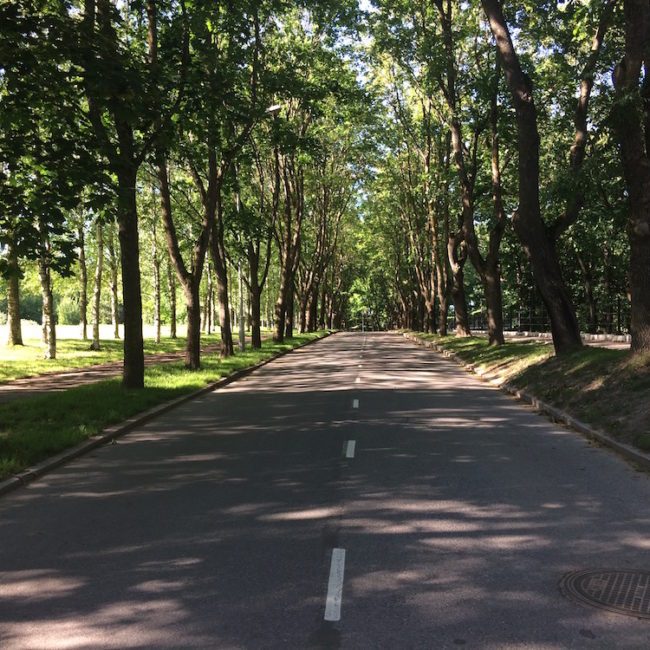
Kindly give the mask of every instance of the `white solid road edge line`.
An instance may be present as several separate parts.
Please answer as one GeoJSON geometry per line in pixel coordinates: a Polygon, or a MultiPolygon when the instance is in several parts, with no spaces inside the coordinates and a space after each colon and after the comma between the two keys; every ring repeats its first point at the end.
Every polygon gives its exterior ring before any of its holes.
{"type": "Polygon", "coordinates": [[[339,548],[333,548],[332,553],[331,562],[326,601],[324,620],[333,622],[341,620],[341,611],[343,584],[345,563],[345,549],[339,548]]]}
{"type": "Polygon", "coordinates": [[[359,399],[353,399],[352,408],[354,409],[358,409],[359,407],[359,399]]]}
{"type": "Polygon", "coordinates": [[[344,453],[346,458],[354,458],[355,454],[356,440],[349,440],[344,443],[344,453]]]}

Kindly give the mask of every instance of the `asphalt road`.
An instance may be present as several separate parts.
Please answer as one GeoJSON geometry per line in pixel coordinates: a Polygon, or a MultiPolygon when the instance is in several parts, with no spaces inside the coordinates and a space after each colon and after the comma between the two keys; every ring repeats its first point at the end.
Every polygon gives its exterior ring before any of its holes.
{"type": "Polygon", "coordinates": [[[0,649],[84,648],[266,648],[650,648],[650,622],[575,604],[561,596],[557,583],[566,571],[589,568],[650,569],[650,480],[615,456],[548,422],[430,351],[415,347],[395,334],[339,334],[275,361],[241,381],[182,406],[120,440],[0,500],[0,649]]]}

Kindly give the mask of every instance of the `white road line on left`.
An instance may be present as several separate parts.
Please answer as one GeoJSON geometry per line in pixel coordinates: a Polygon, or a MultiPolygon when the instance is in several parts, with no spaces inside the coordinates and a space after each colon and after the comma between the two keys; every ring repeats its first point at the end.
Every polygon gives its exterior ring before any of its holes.
{"type": "Polygon", "coordinates": [[[324,618],[325,620],[334,622],[340,620],[341,616],[342,595],[345,564],[345,549],[339,548],[333,548],[332,554],[324,618]]]}
{"type": "Polygon", "coordinates": [[[358,409],[359,407],[359,399],[353,399],[352,406],[353,409],[358,409]]]}

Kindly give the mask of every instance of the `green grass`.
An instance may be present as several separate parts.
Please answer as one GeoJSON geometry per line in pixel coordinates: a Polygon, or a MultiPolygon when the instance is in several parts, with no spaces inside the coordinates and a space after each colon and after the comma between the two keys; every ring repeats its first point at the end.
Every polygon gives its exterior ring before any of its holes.
{"type": "Polygon", "coordinates": [[[237,370],[250,366],[279,352],[293,348],[304,342],[323,336],[319,333],[299,335],[281,345],[265,340],[261,350],[251,349],[222,360],[215,355],[203,356],[201,370],[192,372],[175,362],[149,367],[145,373],[145,388],[140,390],[125,390],[118,378],[90,384],[55,394],[16,400],[0,405],[0,479],[18,472],[99,432],[104,428],[157,405],[197,390],[237,370]]]}
{"type": "Polygon", "coordinates": [[[417,337],[435,341],[441,346],[456,353],[464,361],[473,365],[485,377],[506,381],[519,388],[589,424],[601,429],[620,440],[650,451],[650,355],[633,355],[628,351],[587,346],[561,357],[555,357],[552,345],[536,341],[509,341],[503,346],[489,347],[487,339],[478,337],[462,338],[434,336],[417,333],[417,337]]]}
{"type": "MultiPolygon", "coordinates": [[[[44,347],[38,339],[27,339],[24,346],[0,346],[0,384],[20,378],[58,372],[113,362],[120,362],[123,357],[123,340],[101,340],[101,351],[89,350],[90,342],[77,339],[57,339],[57,359],[47,360],[43,358],[44,347]]],[[[163,338],[159,344],[152,339],[144,339],[145,354],[164,354],[183,351],[185,347],[185,337],[175,339],[163,338]]],[[[218,343],[220,339],[218,335],[202,336],[202,346],[218,343]]]]}

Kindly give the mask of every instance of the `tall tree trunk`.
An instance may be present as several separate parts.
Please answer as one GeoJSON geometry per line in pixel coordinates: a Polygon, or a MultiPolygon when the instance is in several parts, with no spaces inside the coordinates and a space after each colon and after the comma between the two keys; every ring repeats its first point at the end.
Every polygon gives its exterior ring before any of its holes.
{"type": "MultiPolygon", "coordinates": [[[[201,326],[200,286],[213,213],[206,209],[199,238],[194,242],[191,271],[187,268],[181,252],[173,216],[170,186],[165,152],[159,147],[156,152],[156,172],[160,194],[162,219],[169,258],[169,264],[173,264],[176,275],[182,287],[185,299],[187,318],[187,332],[185,352],[185,364],[188,369],[195,370],[200,369],[201,341],[200,343],[201,326]]],[[[175,291],[176,287],[170,265],[168,266],[168,276],[174,308],[174,318],[173,333],[176,334],[175,309],[175,291]]]]}
{"type": "Polygon", "coordinates": [[[152,254],[153,278],[154,304],[154,329],[155,343],[160,343],[161,339],[161,262],[158,249],[156,226],[154,221],[153,227],[152,254]]]}
{"type": "Polygon", "coordinates": [[[449,261],[451,268],[451,296],[454,307],[456,326],[456,336],[463,337],[471,336],[465,289],[464,284],[464,267],[467,257],[466,248],[462,239],[461,233],[449,236],[448,253],[449,261]]]}
{"type": "Polygon", "coordinates": [[[79,310],[80,314],[81,336],[83,341],[87,341],[88,337],[87,328],[87,316],[88,300],[87,285],[88,281],[87,274],[87,267],[85,249],[85,240],[84,227],[82,224],[78,230],[79,256],[80,278],[79,310]]]}
{"type": "Polygon", "coordinates": [[[115,236],[113,223],[111,224],[109,232],[107,251],[108,249],[108,254],[110,277],[110,292],[111,314],[111,319],[113,330],[113,338],[117,340],[120,338],[119,327],[119,266],[115,248],[115,236]]]}
{"type": "Polygon", "coordinates": [[[230,312],[230,305],[228,293],[228,288],[227,269],[223,268],[217,269],[215,264],[215,276],[217,288],[217,299],[221,338],[220,349],[220,355],[223,357],[231,356],[234,352],[234,347],[232,335],[232,328],[230,312]]]}
{"type": "Polygon", "coordinates": [[[24,346],[22,335],[20,307],[20,278],[21,274],[15,246],[10,240],[7,247],[7,256],[8,290],[7,307],[8,313],[7,328],[8,334],[7,345],[14,346],[24,346]]]}
{"type": "Polygon", "coordinates": [[[489,345],[503,345],[505,342],[504,335],[501,276],[498,264],[488,264],[485,269],[483,282],[486,301],[488,337],[489,345]]]}
{"type": "Polygon", "coordinates": [[[611,260],[612,255],[610,246],[605,246],[603,253],[603,266],[604,270],[603,285],[603,292],[605,296],[606,308],[604,315],[604,324],[605,332],[610,334],[613,332],[614,312],[613,271],[612,273],[611,260]]]}
{"type": "Polygon", "coordinates": [[[167,280],[169,296],[170,322],[170,338],[175,339],[177,338],[177,308],[176,285],[175,275],[172,266],[172,262],[168,259],[167,268],[167,280]]]}
{"type": "Polygon", "coordinates": [[[228,272],[226,252],[224,241],[224,230],[223,209],[221,191],[221,184],[215,188],[214,194],[215,216],[212,222],[210,242],[210,250],[217,287],[217,295],[221,335],[220,356],[227,357],[234,354],[234,349],[228,288],[228,272]]]}
{"type": "Polygon", "coordinates": [[[118,218],[122,279],[122,290],[124,309],[124,359],[123,382],[124,388],[144,388],[144,359],[142,313],[141,281],[139,254],[138,219],[136,196],[136,183],[137,169],[122,170],[118,178],[118,218]]]}
{"type": "Polygon", "coordinates": [[[438,332],[439,336],[443,337],[448,335],[448,325],[447,327],[449,308],[449,290],[445,283],[441,282],[439,274],[438,276],[437,290],[438,294],[438,332]]]}
{"type": "Polygon", "coordinates": [[[248,251],[249,273],[250,307],[251,323],[251,343],[253,348],[257,349],[261,348],[261,289],[259,281],[259,257],[256,253],[253,246],[249,244],[248,251]]]}
{"type": "Polygon", "coordinates": [[[631,350],[636,353],[650,351],[650,81],[648,77],[650,70],[650,6],[647,0],[624,0],[625,24],[625,56],[615,70],[614,81],[617,97],[616,124],[629,200],[628,235],[630,246],[629,277],[631,301],[631,350]]]}
{"type": "Polygon", "coordinates": [[[211,244],[212,256],[216,279],[218,308],[221,335],[220,354],[223,358],[234,354],[234,349],[230,311],[230,305],[228,291],[228,277],[225,259],[215,256],[215,244],[211,244]]]}
{"type": "Polygon", "coordinates": [[[497,45],[507,84],[510,90],[515,108],[518,134],[519,170],[519,206],[513,218],[513,225],[530,261],[535,280],[550,318],[554,345],[556,354],[566,353],[582,345],[580,333],[574,308],[565,286],[554,242],[548,233],[541,215],[539,192],[539,136],[537,128],[537,113],[533,98],[532,82],[521,68],[499,0],[481,0],[497,45]]]}
{"type": "Polygon", "coordinates": [[[201,362],[200,358],[201,354],[200,344],[201,334],[201,311],[199,287],[196,284],[192,283],[183,287],[184,291],[186,305],[187,325],[187,340],[185,354],[185,365],[190,369],[196,370],[200,368],[201,362]]]}
{"type": "Polygon", "coordinates": [[[498,85],[500,74],[500,66],[497,62],[494,88],[491,98],[490,120],[491,136],[491,169],[493,202],[494,224],[490,229],[487,254],[485,260],[481,262],[481,274],[486,302],[488,335],[489,345],[505,345],[503,315],[503,307],[500,262],[500,247],[507,223],[506,213],[503,201],[503,192],[501,180],[500,153],[500,143],[498,125],[498,85]]]}
{"type": "Polygon", "coordinates": [[[307,314],[308,308],[309,296],[306,290],[303,290],[303,294],[299,298],[299,332],[304,334],[307,330],[307,314]]]}
{"type": "Polygon", "coordinates": [[[598,329],[598,320],[597,307],[594,292],[594,287],[592,271],[591,267],[585,261],[578,251],[576,251],[576,257],[582,273],[583,279],[583,284],[585,291],[585,298],[587,303],[588,313],[588,324],[587,331],[594,334],[598,329]]]}
{"type": "Polygon", "coordinates": [[[463,265],[459,265],[452,275],[452,285],[451,292],[455,315],[456,325],[456,336],[461,337],[466,337],[471,336],[464,283],[464,270],[463,265]]]}
{"type": "Polygon", "coordinates": [[[261,330],[261,293],[258,288],[254,289],[251,287],[250,297],[251,317],[251,341],[252,347],[258,349],[262,347],[261,330]]]}
{"type": "Polygon", "coordinates": [[[99,329],[101,314],[101,297],[103,269],[104,251],[104,231],[102,222],[98,218],[96,226],[96,241],[97,257],[94,276],[92,312],[92,327],[93,335],[90,350],[100,351],[100,336],[99,329]]]}
{"type": "Polygon", "coordinates": [[[293,276],[291,277],[286,303],[285,326],[285,338],[293,338],[294,330],[295,306],[295,291],[294,284],[295,280],[293,276]]]}
{"type": "Polygon", "coordinates": [[[51,250],[49,241],[47,237],[43,237],[42,244],[42,250],[38,260],[38,264],[43,304],[42,311],[42,320],[43,334],[45,347],[44,358],[49,359],[56,359],[56,327],[55,323],[56,319],[51,276],[50,259],[51,250]]]}
{"type": "Polygon", "coordinates": [[[319,285],[316,281],[312,290],[309,302],[308,310],[307,329],[308,332],[315,332],[318,328],[318,312],[319,290],[319,285]]]}
{"type": "Polygon", "coordinates": [[[206,270],[206,286],[204,306],[203,330],[207,335],[211,334],[212,328],[213,300],[214,291],[212,275],[210,266],[208,263],[206,270]]]}
{"type": "Polygon", "coordinates": [[[141,281],[139,257],[138,216],[136,196],[137,170],[144,159],[145,149],[138,151],[138,139],[135,134],[137,119],[127,107],[121,93],[133,89],[128,81],[115,92],[111,89],[106,95],[107,85],[97,83],[98,70],[110,69],[117,79],[124,71],[115,23],[116,12],[113,3],[109,0],[84,0],[81,31],[85,45],[80,55],[88,110],[88,117],[102,153],[108,159],[111,170],[117,177],[117,217],[119,233],[124,312],[124,366],[122,383],[125,388],[144,388],[144,351],[143,347],[141,281]],[[108,113],[115,128],[110,130],[104,117],[108,113]],[[102,43],[101,47],[90,49],[98,40],[102,43]]]}
{"type": "Polygon", "coordinates": [[[273,338],[275,342],[283,342],[285,337],[286,317],[286,308],[290,284],[290,280],[287,267],[287,261],[281,261],[281,270],[280,285],[278,293],[278,297],[275,306],[275,330],[273,338]]]}

